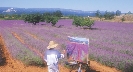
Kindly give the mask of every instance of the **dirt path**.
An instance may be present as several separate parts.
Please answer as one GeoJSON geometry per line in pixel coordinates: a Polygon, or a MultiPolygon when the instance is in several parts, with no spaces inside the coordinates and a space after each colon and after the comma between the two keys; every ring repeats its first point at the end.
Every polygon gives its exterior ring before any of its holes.
{"type": "MultiPolygon", "coordinates": [[[[4,41],[0,35],[0,43],[2,44],[2,48],[4,52],[4,54],[6,58],[6,65],[2,66],[0,66],[0,72],[47,72],[47,67],[43,67],[31,66],[26,66],[21,62],[12,58],[4,43],[4,41]]],[[[92,72],[97,72],[95,71],[100,72],[121,72],[119,71],[114,68],[107,67],[100,64],[94,61],[91,61],[90,63],[90,67],[95,70],[97,70],[92,72]]],[[[69,72],[70,70],[60,65],[59,68],[60,68],[60,72],[69,72]]],[[[72,72],[74,72],[73,70],[72,72]]]]}
{"type": "Polygon", "coordinates": [[[96,62],[97,61],[90,61],[90,68],[91,68],[98,71],[103,72],[120,72],[122,71],[118,70],[115,68],[108,67],[96,62]]]}

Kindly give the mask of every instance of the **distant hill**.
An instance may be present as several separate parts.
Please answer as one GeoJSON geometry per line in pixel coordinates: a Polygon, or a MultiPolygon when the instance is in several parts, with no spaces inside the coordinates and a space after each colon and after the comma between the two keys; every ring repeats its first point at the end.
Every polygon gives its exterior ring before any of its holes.
{"type": "MultiPolygon", "coordinates": [[[[68,9],[54,8],[23,8],[9,7],[0,7],[0,14],[25,14],[23,13],[27,14],[39,12],[39,13],[50,12],[54,12],[58,10],[60,10],[61,11],[63,15],[67,16],[68,15],[72,15],[85,16],[95,16],[96,11],[88,11],[76,10],[68,9]]],[[[104,13],[104,11],[101,11],[101,13],[104,13]]]]}

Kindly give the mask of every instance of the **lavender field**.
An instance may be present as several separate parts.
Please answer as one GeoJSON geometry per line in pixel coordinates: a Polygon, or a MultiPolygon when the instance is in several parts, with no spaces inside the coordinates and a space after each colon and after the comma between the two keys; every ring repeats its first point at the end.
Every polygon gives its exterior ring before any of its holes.
{"type": "Polygon", "coordinates": [[[53,40],[60,44],[58,48],[60,51],[64,49],[67,43],[67,36],[73,36],[89,38],[90,39],[89,50],[89,58],[92,60],[94,60],[103,64],[111,67],[115,67],[119,69],[124,71],[131,70],[133,66],[133,24],[129,23],[108,22],[104,22],[96,21],[94,25],[91,30],[87,29],[82,29],[79,27],[72,26],[72,24],[73,20],[69,19],[59,20],[56,26],[56,27],[53,27],[49,24],[44,23],[46,22],[42,22],[37,25],[32,25],[29,23],[24,23],[24,21],[20,20],[0,20],[0,34],[4,39],[4,41],[12,56],[24,62],[25,63],[31,64],[35,63],[36,64],[43,65],[43,61],[42,56],[50,40],[53,40]],[[60,25],[64,25],[59,28],[58,27],[60,25]]]}

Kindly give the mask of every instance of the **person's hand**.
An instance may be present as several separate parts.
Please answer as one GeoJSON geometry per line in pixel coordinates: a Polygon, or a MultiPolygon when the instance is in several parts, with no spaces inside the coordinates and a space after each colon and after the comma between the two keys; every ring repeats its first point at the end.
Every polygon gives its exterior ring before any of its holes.
{"type": "Polygon", "coordinates": [[[65,54],[66,52],[66,50],[63,50],[62,53],[65,54]]]}
{"type": "Polygon", "coordinates": [[[81,65],[83,64],[79,64],[79,67],[83,66],[81,65]]]}

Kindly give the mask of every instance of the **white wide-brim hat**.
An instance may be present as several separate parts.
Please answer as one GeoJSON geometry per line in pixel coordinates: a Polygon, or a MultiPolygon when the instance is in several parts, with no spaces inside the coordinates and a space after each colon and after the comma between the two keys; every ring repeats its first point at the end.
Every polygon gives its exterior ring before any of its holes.
{"type": "Polygon", "coordinates": [[[54,48],[58,46],[58,44],[53,41],[50,41],[48,47],[47,45],[47,49],[49,49],[54,48]]]}

